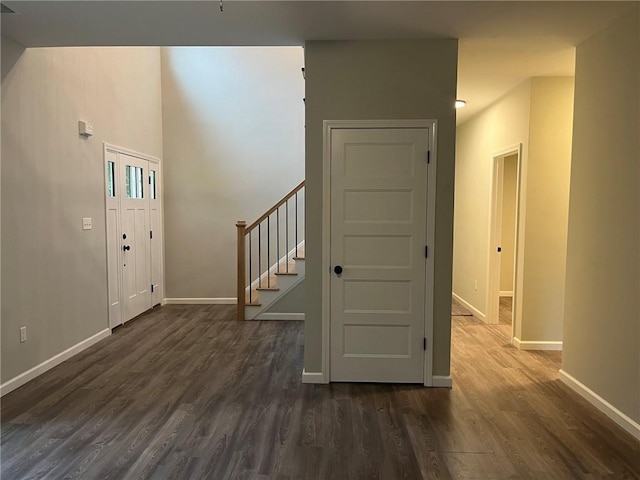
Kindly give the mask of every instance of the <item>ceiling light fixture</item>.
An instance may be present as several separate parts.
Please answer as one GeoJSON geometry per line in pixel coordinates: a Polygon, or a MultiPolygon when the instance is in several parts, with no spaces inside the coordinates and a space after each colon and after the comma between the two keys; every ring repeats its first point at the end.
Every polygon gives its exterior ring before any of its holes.
{"type": "Polygon", "coordinates": [[[466,101],[462,100],[456,100],[455,103],[455,108],[458,109],[464,107],[466,105],[466,101]]]}

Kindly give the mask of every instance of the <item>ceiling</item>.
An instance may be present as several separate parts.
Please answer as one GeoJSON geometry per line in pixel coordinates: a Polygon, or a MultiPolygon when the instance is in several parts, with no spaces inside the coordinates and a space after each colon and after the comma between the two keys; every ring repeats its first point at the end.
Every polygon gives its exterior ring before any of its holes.
{"type": "Polygon", "coordinates": [[[218,0],[204,1],[177,0],[173,1],[44,1],[2,0],[3,4],[19,13],[15,15],[2,15],[2,34],[28,47],[61,46],[200,45],[204,46],[245,45],[304,45],[305,40],[436,38],[460,38],[458,97],[468,102],[466,107],[458,111],[458,124],[467,119],[531,76],[573,75],[575,46],[622,15],[635,2],[553,1],[495,1],[258,1],[224,0],[224,11],[220,13],[218,0]]]}

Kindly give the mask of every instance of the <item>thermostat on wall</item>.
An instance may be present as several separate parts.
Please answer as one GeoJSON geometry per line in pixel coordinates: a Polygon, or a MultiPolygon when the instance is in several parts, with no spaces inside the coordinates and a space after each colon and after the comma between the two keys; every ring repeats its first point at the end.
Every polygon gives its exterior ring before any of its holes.
{"type": "Polygon", "coordinates": [[[84,136],[89,137],[93,135],[93,125],[83,121],[78,121],[79,134],[84,136]]]}

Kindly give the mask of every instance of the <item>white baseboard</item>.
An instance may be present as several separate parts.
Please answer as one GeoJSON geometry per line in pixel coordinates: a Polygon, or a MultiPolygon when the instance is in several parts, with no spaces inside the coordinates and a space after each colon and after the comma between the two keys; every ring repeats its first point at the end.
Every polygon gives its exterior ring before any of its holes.
{"type": "Polygon", "coordinates": [[[302,384],[325,384],[330,382],[326,381],[322,372],[307,372],[303,368],[302,377],[302,384]]]}
{"type": "Polygon", "coordinates": [[[32,368],[0,385],[0,397],[5,395],[30,381],[40,375],[53,368],[61,363],[91,346],[103,339],[111,335],[111,330],[107,328],[82,341],[32,368]]]}
{"type": "Polygon", "coordinates": [[[513,337],[512,344],[517,348],[521,350],[531,350],[554,351],[562,351],[563,347],[563,341],[523,341],[516,337],[513,337]]]}
{"type": "Polygon", "coordinates": [[[237,298],[165,298],[162,303],[163,305],[168,304],[193,305],[202,304],[233,305],[237,304],[237,298]]]}
{"type": "Polygon", "coordinates": [[[500,297],[513,297],[513,291],[500,291],[499,294],[500,297]]]}
{"type": "Polygon", "coordinates": [[[565,371],[561,369],[559,372],[559,377],[561,381],[574,391],[581,396],[611,419],[618,425],[638,440],[640,440],[640,424],[629,417],[565,371]]]}
{"type": "Polygon", "coordinates": [[[486,317],[485,315],[454,292],[453,291],[452,295],[456,300],[473,313],[473,315],[482,320],[486,322],[486,317]]]}
{"type": "Polygon", "coordinates": [[[448,388],[452,388],[452,377],[450,376],[439,376],[433,375],[432,387],[448,388]]]}
{"type": "Polygon", "coordinates": [[[253,319],[258,320],[290,320],[301,321],[299,320],[305,321],[305,313],[273,313],[269,312],[267,313],[261,313],[253,319]]]}

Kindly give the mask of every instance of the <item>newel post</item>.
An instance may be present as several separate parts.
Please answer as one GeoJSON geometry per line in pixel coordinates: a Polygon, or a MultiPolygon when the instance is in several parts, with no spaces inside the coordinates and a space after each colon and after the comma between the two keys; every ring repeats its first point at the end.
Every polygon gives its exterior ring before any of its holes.
{"type": "Polygon", "coordinates": [[[244,321],[245,305],[245,239],[246,221],[238,221],[236,225],[237,229],[237,320],[244,321]]]}

